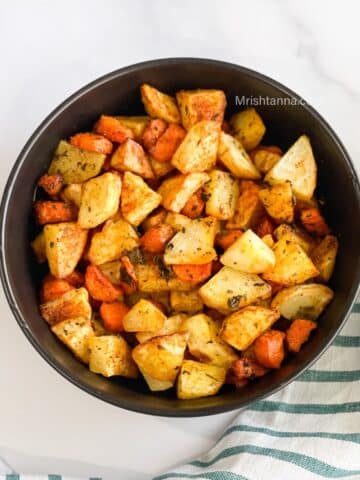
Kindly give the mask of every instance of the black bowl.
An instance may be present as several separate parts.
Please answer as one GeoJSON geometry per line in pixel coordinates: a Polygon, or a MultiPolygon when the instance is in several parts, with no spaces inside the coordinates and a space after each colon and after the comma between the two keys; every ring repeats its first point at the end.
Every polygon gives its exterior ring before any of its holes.
{"type": "Polygon", "coordinates": [[[1,277],[7,298],[15,317],[26,336],[44,359],[66,378],[87,392],[105,401],[127,409],[150,414],[169,416],[196,416],[214,414],[244,407],[279,390],[305,370],[322,354],[346,320],[356,296],[360,275],[359,241],[360,235],[360,191],[357,177],[348,155],[336,135],[320,115],[293,92],[271,79],[243,67],[217,61],[185,58],[156,60],[120,69],[93,82],[73,95],[51,113],[30,138],[18,158],[7,182],[1,205],[1,277]],[[143,382],[120,379],[109,380],[92,373],[76,359],[54,336],[39,314],[36,291],[39,281],[39,268],[34,265],[29,246],[29,239],[32,233],[31,210],[37,178],[46,170],[59,139],[90,128],[101,113],[116,114],[138,114],[143,111],[139,97],[139,85],[147,82],[169,93],[184,88],[219,88],[225,91],[228,101],[228,114],[240,108],[235,104],[245,97],[269,97],[268,105],[261,104],[257,107],[268,129],[264,143],[272,142],[286,149],[304,132],[310,136],[319,169],[319,182],[317,195],[325,200],[325,214],[330,224],[339,237],[340,248],[331,286],[335,292],[335,298],[319,320],[319,328],[300,354],[288,360],[282,368],[267,375],[239,391],[227,390],[217,396],[189,401],[177,400],[173,393],[154,394],[149,392],[143,382]]]}

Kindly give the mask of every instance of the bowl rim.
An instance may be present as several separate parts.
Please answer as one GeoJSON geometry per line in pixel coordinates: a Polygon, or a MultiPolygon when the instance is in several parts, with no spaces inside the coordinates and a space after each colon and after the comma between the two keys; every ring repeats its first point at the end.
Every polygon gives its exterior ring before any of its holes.
{"type": "Polygon", "coordinates": [[[134,412],[167,417],[191,417],[211,415],[245,408],[257,401],[261,400],[277,392],[296,379],[305,371],[313,365],[328,348],[344,325],[350,314],[360,290],[360,271],[357,272],[357,283],[353,284],[351,290],[346,298],[343,315],[337,327],[329,338],[324,347],[306,360],[298,372],[289,375],[277,385],[266,387],[262,393],[253,395],[252,399],[244,401],[240,397],[219,405],[195,408],[178,409],[174,401],[174,407],[152,405],[151,407],[137,403],[97,390],[80,380],[50,357],[41,344],[35,338],[19,308],[11,287],[10,277],[7,267],[7,260],[5,254],[5,227],[9,202],[17,175],[33,146],[51,122],[69,106],[85,94],[110,81],[115,78],[132,72],[163,65],[194,64],[210,65],[248,75],[275,88],[280,92],[302,102],[302,108],[306,109],[321,125],[332,139],[343,157],[360,203],[360,189],[358,175],[348,153],[336,133],[324,118],[309,104],[301,97],[293,91],[279,82],[261,73],[243,66],[228,62],[213,59],[190,57],[172,57],[145,61],[120,68],[101,76],[77,90],[50,112],[34,131],[20,152],[11,170],[3,191],[0,208],[0,276],[7,301],[14,316],[21,329],[32,345],[48,364],[74,385],[91,395],[105,402],[134,412]]]}

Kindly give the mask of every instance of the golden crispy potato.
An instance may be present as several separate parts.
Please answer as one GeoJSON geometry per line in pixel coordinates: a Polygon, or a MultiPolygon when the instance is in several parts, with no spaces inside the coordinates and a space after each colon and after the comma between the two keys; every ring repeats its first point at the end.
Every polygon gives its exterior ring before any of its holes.
{"type": "Polygon", "coordinates": [[[117,376],[122,376],[135,379],[138,375],[138,370],[131,356],[131,348],[122,337],[114,335],[106,335],[89,338],[90,355],[89,362],[89,367],[90,371],[100,374],[106,377],[117,376]]]}
{"type": "Polygon", "coordinates": [[[70,318],[56,324],[51,328],[52,332],[71,350],[76,357],[86,364],[89,363],[89,356],[90,352],[89,347],[89,338],[95,335],[90,320],[79,317],[76,318],[70,318]]]}
{"type": "Polygon", "coordinates": [[[268,214],[278,223],[292,223],[294,220],[294,200],[290,181],[268,186],[260,190],[259,196],[268,214]]]}
{"type": "Polygon", "coordinates": [[[206,202],[206,213],[219,219],[220,220],[229,220],[235,213],[236,207],[239,195],[239,183],[230,173],[219,170],[213,170],[209,172],[209,180],[206,184],[205,190],[205,194],[208,198],[206,202]]]}
{"type": "Polygon", "coordinates": [[[192,314],[196,313],[203,310],[203,303],[201,299],[198,294],[198,290],[192,290],[187,292],[177,291],[170,291],[170,301],[171,309],[175,312],[182,312],[192,314]]]}
{"type": "Polygon", "coordinates": [[[266,174],[280,159],[282,155],[281,149],[277,147],[271,146],[261,146],[261,145],[250,152],[249,153],[251,158],[256,167],[261,174],[266,174]]]}
{"type": "Polygon", "coordinates": [[[150,117],[146,116],[116,116],[116,119],[120,121],[126,128],[130,128],[133,132],[134,138],[137,141],[141,140],[144,131],[147,125],[150,120],[150,117]]]}
{"type": "Polygon", "coordinates": [[[173,156],[171,162],[181,173],[189,173],[202,172],[210,169],[215,165],[217,154],[220,129],[219,124],[213,121],[209,121],[203,120],[190,128],[185,137],[173,156]]]}
{"type": "Polygon", "coordinates": [[[210,179],[209,174],[198,172],[200,173],[192,173],[185,175],[177,175],[163,181],[158,190],[158,192],[162,197],[162,204],[164,208],[173,212],[179,213],[183,208],[192,195],[210,179]]]}
{"type": "Polygon", "coordinates": [[[271,296],[271,287],[261,279],[258,275],[241,272],[229,267],[223,267],[220,271],[215,274],[212,278],[199,289],[199,294],[203,301],[206,305],[223,313],[228,313],[243,307],[261,299],[265,299],[271,296]]]}
{"type": "Polygon", "coordinates": [[[179,328],[186,317],[186,315],[181,313],[166,318],[162,327],[158,331],[154,332],[138,332],[136,335],[136,339],[140,342],[138,343],[143,343],[155,337],[167,335],[171,335],[179,332],[179,328]]]}
{"type": "Polygon", "coordinates": [[[174,381],[161,381],[154,378],[148,375],[143,372],[141,372],[148,386],[151,391],[164,391],[169,389],[173,387],[174,383],[174,381]]]}
{"type": "Polygon", "coordinates": [[[69,202],[75,204],[78,208],[80,207],[82,194],[83,184],[75,183],[65,186],[60,195],[62,199],[66,202],[69,202]]]}
{"type": "Polygon", "coordinates": [[[223,121],[226,104],[226,96],[222,90],[208,89],[199,89],[195,90],[182,90],[176,93],[176,99],[178,103],[180,111],[182,124],[187,130],[200,121],[205,120],[210,120],[218,122],[221,125],[223,121]]]}
{"type": "Polygon", "coordinates": [[[143,102],[145,109],[149,116],[153,118],[159,118],[164,120],[170,123],[180,123],[180,114],[176,102],[174,98],[168,95],[161,92],[155,88],[147,84],[143,84],[140,88],[142,102],[143,102]]]}
{"type": "Polygon", "coordinates": [[[172,212],[170,212],[166,214],[165,223],[171,226],[177,232],[182,230],[190,224],[192,220],[188,217],[184,215],[178,213],[172,212]]]}
{"type": "Polygon", "coordinates": [[[113,284],[117,285],[121,283],[121,269],[122,265],[120,260],[115,260],[113,261],[107,262],[99,265],[99,268],[101,271],[113,284]]]}
{"type": "Polygon", "coordinates": [[[302,283],[311,278],[316,277],[319,273],[315,266],[306,253],[298,243],[292,242],[282,238],[276,242],[273,248],[276,262],[274,267],[263,274],[263,278],[265,279],[279,284],[288,286],[302,283]]]}
{"type": "Polygon", "coordinates": [[[40,312],[43,318],[52,326],[67,319],[81,317],[87,320],[91,319],[92,310],[89,302],[87,289],[83,288],[73,289],[67,292],[57,299],[44,303],[40,305],[40,312]]]}
{"type": "Polygon", "coordinates": [[[141,145],[132,139],[128,139],[118,147],[112,155],[111,160],[111,166],[115,169],[123,172],[128,171],[132,172],[146,179],[154,179],[154,174],[149,161],[141,145]]]}
{"type": "Polygon", "coordinates": [[[282,183],[285,181],[290,181],[295,195],[301,199],[307,200],[312,198],[317,182],[317,168],[309,139],[306,135],[302,135],[290,148],[285,154],[266,175],[265,181],[271,184],[282,183]]]}
{"type": "Polygon", "coordinates": [[[182,365],[178,379],[177,386],[177,395],[179,399],[192,399],[215,395],[220,389],[225,382],[226,372],[226,368],[215,365],[211,365],[189,360],[185,360],[182,365]]]}
{"type": "Polygon", "coordinates": [[[168,283],[168,277],[170,273],[167,269],[161,270],[158,265],[154,264],[135,264],[135,270],[138,282],[138,288],[140,292],[150,293],[157,292],[163,292],[169,290],[168,283]]]}
{"type": "Polygon", "coordinates": [[[160,381],[166,381],[174,383],[179,371],[181,365],[183,361],[186,344],[186,335],[176,333],[171,335],[156,337],[138,345],[132,350],[132,357],[142,373],[160,381]]]}
{"type": "Polygon", "coordinates": [[[60,174],[66,184],[81,183],[93,177],[97,176],[100,172],[106,159],[106,155],[99,153],[86,151],[74,146],[63,140],[61,140],[58,145],[48,171],[49,175],[56,174],[60,174]]]}
{"type": "Polygon", "coordinates": [[[156,177],[156,178],[160,178],[167,175],[167,174],[175,169],[175,167],[170,163],[172,162],[160,162],[151,157],[150,158],[150,164],[153,171],[156,177]]]}
{"type": "Polygon", "coordinates": [[[229,169],[232,174],[239,178],[251,180],[256,180],[261,178],[261,175],[246,152],[241,143],[234,137],[222,131],[220,135],[218,153],[219,160],[229,169]]]}
{"type": "Polygon", "coordinates": [[[124,330],[128,332],[143,332],[156,331],[161,329],[166,318],[162,311],[150,301],[145,299],[140,299],[123,318],[123,322],[124,330]]]}
{"type": "Polygon", "coordinates": [[[106,222],[101,232],[96,233],[93,235],[88,253],[88,257],[91,263],[98,265],[116,260],[120,258],[124,252],[131,250],[139,245],[139,239],[134,229],[129,223],[119,216],[117,216],[106,222]]]}
{"type": "Polygon", "coordinates": [[[315,266],[320,273],[319,275],[319,279],[324,282],[328,282],[332,275],[334,269],[336,257],[338,249],[338,241],[335,237],[331,235],[327,235],[315,249],[311,252],[311,258],[315,266]]]}
{"type": "Polygon", "coordinates": [[[188,333],[188,338],[187,342],[189,350],[193,357],[204,363],[208,363],[228,368],[238,357],[234,350],[219,337],[219,330],[220,324],[205,314],[197,314],[197,315],[184,319],[179,330],[181,332],[188,333]]]}
{"type": "Polygon", "coordinates": [[[108,172],[89,180],[83,184],[83,188],[78,218],[78,223],[81,228],[94,228],[107,220],[118,212],[121,190],[121,178],[115,173],[108,172]]]}
{"type": "Polygon", "coordinates": [[[233,115],[230,120],[230,126],[231,126],[233,135],[238,139],[247,151],[256,148],[260,143],[265,133],[266,128],[260,116],[253,107],[233,115]]]}
{"type": "Polygon", "coordinates": [[[302,247],[304,251],[308,254],[315,248],[316,244],[315,240],[304,230],[300,229],[299,227],[282,224],[274,230],[274,235],[277,240],[283,239],[292,242],[298,243],[302,247]]]}
{"type": "Polygon", "coordinates": [[[148,214],[160,205],[162,198],[159,194],[155,192],[146,184],[142,178],[130,172],[126,172],[124,173],[121,200],[121,210],[124,217],[130,224],[137,226],[146,218],[148,214]]]}
{"type": "Polygon", "coordinates": [[[166,247],[164,255],[164,261],[166,265],[177,264],[203,264],[212,261],[216,256],[216,252],[214,248],[214,242],[215,236],[218,230],[218,221],[212,217],[206,217],[193,220],[173,237],[166,247]]]}
{"type": "Polygon", "coordinates": [[[174,277],[170,277],[168,281],[168,287],[170,291],[187,292],[191,291],[193,289],[193,285],[189,282],[182,280],[175,276],[174,277]]]}
{"type": "Polygon", "coordinates": [[[220,260],[223,265],[248,273],[264,273],[275,266],[275,256],[272,250],[265,244],[261,238],[256,235],[253,231],[249,229],[238,238],[224,253],[221,257],[220,260]]]}
{"type": "Polygon", "coordinates": [[[62,223],[45,225],[43,230],[44,234],[46,256],[48,260],[50,272],[57,278],[64,278],[73,272],[83,253],[86,244],[88,232],[80,227],[74,222],[64,222],[62,223]]]}
{"type": "Polygon", "coordinates": [[[226,229],[242,229],[255,228],[263,215],[264,215],[265,211],[259,196],[260,186],[251,181],[242,181],[240,187],[241,192],[239,197],[237,203],[234,215],[226,224],[226,229]]]}
{"type": "Polygon", "coordinates": [[[41,231],[35,238],[31,243],[31,246],[35,256],[38,263],[43,263],[47,260],[46,253],[46,247],[45,236],[43,231],[41,231]]]}
{"type": "Polygon", "coordinates": [[[271,234],[265,234],[261,239],[268,247],[272,249],[275,243],[273,238],[271,234]]]}
{"type": "Polygon", "coordinates": [[[248,306],[234,313],[225,319],[221,331],[221,336],[226,342],[238,350],[245,350],[254,342],[256,338],[269,328],[275,321],[279,319],[280,315],[278,311],[258,306],[248,306]]]}
{"type": "Polygon", "coordinates": [[[320,315],[328,304],[332,299],[334,295],[333,291],[329,287],[319,284],[309,283],[302,285],[298,285],[283,289],[272,299],[271,307],[278,310],[282,316],[290,320],[298,318],[303,318],[312,320],[316,320],[320,315]]]}

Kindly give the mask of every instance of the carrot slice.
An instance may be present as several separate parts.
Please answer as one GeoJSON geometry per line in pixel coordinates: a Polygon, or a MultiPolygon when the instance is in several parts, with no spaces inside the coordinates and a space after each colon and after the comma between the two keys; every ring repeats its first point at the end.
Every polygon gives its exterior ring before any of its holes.
{"type": "Polygon", "coordinates": [[[304,319],[296,319],[292,321],[290,326],[286,332],[286,340],[288,347],[289,351],[294,352],[299,352],[303,344],[308,340],[310,335],[313,330],[317,328],[316,322],[310,320],[304,319]]]}
{"type": "Polygon", "coordinates": [[[285,337],[285,333],[277,330],[268,330],[256,339],[254,345],[254,351],[257,361],[263,366],[269,368],[279,368],[285,356],[284,341],[285,337]]]}
{"type": "Polygon", "coordinates": [[[243,357],[233,362],[232,367],[232,371],[238,381],[246,379],[251,379],[255,378],[260,377],[266,374],[268,370],[261,365],[256,362],[257,361],[250,358],[243,357]]]}
{"type": "Polygon", "coordinates": [[[176,124],[170,124],[162,135],[159,137],[154,146],[149,149],[149,152],[153,158],[159,162],[169,162],[180,144],[184,138],[186,134],[185,130],[180,126],[176,124]]]}
{"type": "Polygon", "coordinates": [[[95,125],[94,128],[95,133],[102,135],[111,141],[121,143],[128,138],[134,138],[133,131],[129,128],[122,124],[122,122],[115,117],[110,116],[102,115],[95,125]]]}
{"type": "Polygon", "coordinates": [[[160,119],[152,119],[147,125],[143,133],[142,140],[144,147],[148,150],[154,147],[156,143],[162,134],[166,131],[168,124],[164,120],[160,119]]]}
{"type": "Polygon", "coordinates": [[[231,246],[242,234],[243,232],[242,230],[238,230],[234,229],[236,230],[223,231],[217,234],[215,238],[215,243],[218,247],[219,246],[225,250],[231,246]]]}
{"type": "Polygon", "coordinates": [[[43,174],[38,181],[38,185],[49,195],[51,196],[56,195],[61,191],[63,184],[63,179],[61,175],[59,174],[55,174],[51,175],[47,174],[43,174]]]}
{"type": "Polygon", "coordinates": [[[112,152],[113,146],[110,140],[101,135],[89,132],[87,133],[79,133],[75,135],[70,138],[70,144],[74,146],[91,152],[95,152],[105,154],[109,154],[112,152]]]}
{"type": "Polygon", "coordinates": [[[305,229],[309,232],[319,236],[324,236],[330,233],[330,229],[321,213],[319,209],[315,207],[303,210],[302,209],[300,216],[301,221],[305,229]]]}
{"type": "Polygon", "coordinates": [[[41,292],[41,301],[44,303],[54,300],[60,297],[65,293],[73,289],[73,287],[67,281],[53,277],[52,275],[48,275],[43,281],[41,292]]]}
{"type": "Polygon", "coordinates": [[[275,228],[275,226],[268,215],[265,215],[260,221],[256,229],[256,234],[261,238],[264,236],[269,234],[272,235],[275,228]]]}
{"type": "Polygon", "coordinates": [[[84,275],[78,271],[74,270],[71,274],[64,278],[65,282],[66,281],[72,286],[76,288],[79,288],[83,286],[84,284],[84,275]]]}
{"type": "Polygon", "coordinates": [[[111,332],[116,333],[122,332],[124,330],[123,325],[123,319],[130,309],[124,302],[116,301],[117,302],[106,303],[102,303],[99,310],[105,329],[111,332]]]}
{"type": "Polygon", "coordinates": [[[72,204],[59,201],[47,201],[39,200],[34,203],[34,208],[36,220],[38,224],[42,225],[50,223],[55,223],[71,221],[76,220],[77,216],[77,208],[72,204]]]}
{"type": "Polygon", "coordinates": [[[194,219],[199,217],[202,213],[205,207],[205,203],[202,198],[202,192],[200,188],[199,190],[192,195],[186,203],[181,212],[182,214],[187,216],[190,218],[194,219]]]}
{"type": "Polygon", "coordinates": [[[173,265],[173,271],[181,281],[197,283],[204,281],[211,275],[212,269],[212,262],[207,263],[199,265],[195,264],[173,265]]]}
{"type": "Polygon", "coordinates": [[[117,286],[113,285],[110,281],[101,271],[97,266],[92,264],[87,267],[85,275],[85,286],[88,290],[89,294],[93,299],[104,302],[112,302],[118,299],[118,297],[122,294],[122,290],[117,286]]]}
{"type": "Polygon", "coordinates": [[[162,253],[164,250],[167,243],[173,236],[175,232],[172,227],[166,224],[161,224],[149,228],[141,238],[140,243],[146,251],[153,253],[162,253]]]}

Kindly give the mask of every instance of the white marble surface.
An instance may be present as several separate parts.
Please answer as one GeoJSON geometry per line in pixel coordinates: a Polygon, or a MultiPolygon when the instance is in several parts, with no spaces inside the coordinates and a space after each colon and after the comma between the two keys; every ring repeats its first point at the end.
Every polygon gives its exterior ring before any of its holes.
{"type": "MultiPolygon", "coordinates": [[[[2,189],[12,165],[23,144],[42,119],[63,99],[86,83],[107,72],[132,63],[154,58],[177,56],[194,56],[220,59],[248,66],[275,78],[299,93],[325,117],[338,133],[359,168],[360,149],[358,113],[360,109],[360,54],[358,21],[360,10],[358,1],[296,1],[184,0],[180,2],[156,1],[39,1],[0,0],[0,124],[1,140],[0,185],[2,189]]],[[[0,456],[16,470],[29,473],[59,473],[131,480],[144,480],[172,465],[184,461],[209,447],[237,413],[197,419],[166,419],[131,413],[100,402],[77,389],[48,367],[21,333],[1,292],[0,349],[0,456]]]]}

